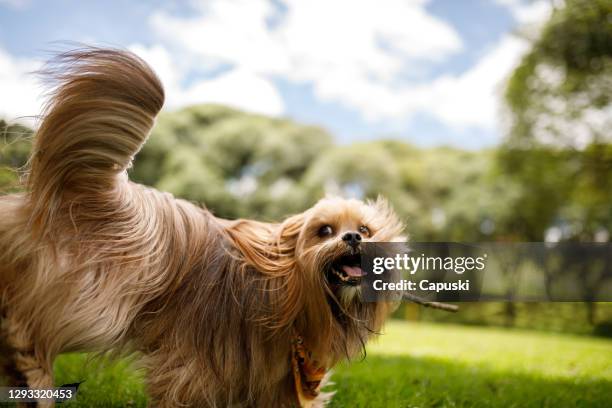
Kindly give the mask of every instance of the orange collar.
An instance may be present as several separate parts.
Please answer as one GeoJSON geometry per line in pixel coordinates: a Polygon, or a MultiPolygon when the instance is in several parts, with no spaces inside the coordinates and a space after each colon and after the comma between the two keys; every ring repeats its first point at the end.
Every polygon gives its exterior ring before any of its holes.
{"type": "Polygon", "coordinates": [[[312,358],[312,354],[305,345],[303,337],[295,332],[292,339],[292,366],[296,390],[298,397],[301,406],[306,406],[308,402],[314,400],[320,393],[320,385],[326,373],[325,367],[320,366],[318,362],[312,358]]]}

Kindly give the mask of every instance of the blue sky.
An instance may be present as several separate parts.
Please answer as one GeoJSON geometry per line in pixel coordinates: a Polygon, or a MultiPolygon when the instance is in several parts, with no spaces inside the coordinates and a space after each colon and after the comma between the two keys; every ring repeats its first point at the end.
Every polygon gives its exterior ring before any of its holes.
{"type": "Polygon", "coordinates": [[[212,102],[224,103],[251,111],[278,116],[288,116],[298,121],[320,125],[328,129],[341,143],[383,137],[395,137],[423,146],[450,145],[473,149],[494,145],[502,135],[499,103],[503,82],[529,46],[514,33],[536,30],[549,13],[549,1],[545,0],[270,0],[130,1],[0,0],[0,115],[10,119],[39,113],[41,88],[29,72],[37,68],[53,49],[66,48],[55,41],[71,41],[126,47],[138,53],[156,69],[167,89],[166,109],[176,109],[193,103],[212,102]]]}

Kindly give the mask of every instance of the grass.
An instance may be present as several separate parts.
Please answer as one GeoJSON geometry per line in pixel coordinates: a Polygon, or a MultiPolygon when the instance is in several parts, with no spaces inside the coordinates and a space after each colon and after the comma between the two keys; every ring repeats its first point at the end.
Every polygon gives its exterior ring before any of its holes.
{"type": "Polygon", "coordinates": [[[411,323],[393,321],[387,326],[386,335],[377,343],[369,346],[367,360],[340,367],[335,376],[337,394],[332,407],[599,407],[610,406],[612,399],[612,341],[586,337],[506,329],[411,323]]]}
{"type": "Polygon", "coordinates": [[[83,354],[70,354],[61,356],[56,362],[54,367],[56,386],[84,381],[80,384],[77,394],[77,401],[62,404],[63,407],[110,407],[147,407],[147,398],[145,390],[142,371],[133,369],[133,365],[131,359],[125,359],[117,361],[107,361],[100,359],[92,359],[83,354]]]}
{"type": "MultiPolygon", "coordinates": [[[[333,378],[337,392],[331,407],[480,407],[609,407],[612,400],[612,341],[588,337],[506,329],[391,321],[380,341],[369,346],[367,359],[338,367],[333,378]]],[[[78,403],[62,404],[69,407],[83,406],[92,407],[145,407],[146,400],[141,374],[131,369],[129,361],[123,360],[115,363],[89,362],[85,355],[66,355],[57,360],[55,371],[58,385],[85,380],[78,392],[78,403]]]]}

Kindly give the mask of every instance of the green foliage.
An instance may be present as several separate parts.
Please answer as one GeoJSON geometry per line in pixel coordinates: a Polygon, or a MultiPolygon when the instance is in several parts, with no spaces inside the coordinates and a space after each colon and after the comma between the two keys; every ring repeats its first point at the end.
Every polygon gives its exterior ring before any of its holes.
{"type": "Polygon", "coordinates": [[[507,205],[495,205],[500,199],[513,194],[513,190],[493,176],[493,152],[468,152],[451,148],[420,149],[396,140],[386,140],[338,146],[333,145],[330,136],[319,128],[299,125],[287,120],[272,119],[214,105],[204,105],[162,114],[149,140],[137,157],[131,175],[133,179],[205,205],[218,215],[231,218],[242,217],[276,220],[309,207],[327,193],[372,200],[379,195],[388,198],[405,221],[413,238],[424,240],[477,240],[496,236],[495,227],[483,234],[480,223],[500,218],[499,212],[507,212],[507,205]]]}
{"type": "Polygon", "coordinates": [[[27,162],[31,146],[30,139],[33,132],[26,127],[18,124],[7,124],[4,120],[0,120],[0,192],[9,192],[18,189],[19,174],[19,170],[23,168],[27,162]]]}
{"type": "MultiPolygon", "coordinates": [[[[380,341],[368,344],[367,358],[342,365],[335,370],[332,389],[337,390],[330,407],[556,407],[565,406],[598,407],[608,406],[612,396],[612,353],[609,341],[572,335],[550,334],[516,330],[437,325],[390,321],[380,341]]],[[[78,395],[78,402],[68,405],[94,407],[147,406],[140,373],[131,370],[126,362],[86,365],[86,355],[69,355],[60,357],[55,366],[56,384],[71,383],[84,380],[78,395]]]]}
{"type": "Polygon", "coordinates": [[[579,146],[593,142],[610,142],[610,107],[612,91],[612,26],[610,19],[612,4],[611,0],[566,0],[563,7],[556,9],[529,53],[525,57],[508,82],[505,98],[512,115],[511,142],[512,146],[529,147],[535,142],[564,146],[579,146]]]}
{"type": "Polygon", "coordinates": [[[313,201],[297,189],[296,185],[312,161],[324,150],[331,146],[331,137],[319,128],[295,124],[291,120],[269,118],[214,105],[192,107],[176,112],[161,115],[151,137],[138,156],[132,172],[132,178],[191,200],[204,203],[219,215],[226,217],[257,217],[266,219],[279,218],[302,209],[313,201]]]}
{"type": "Polygon", "coordinates": [[[408,303],[402,304],[395,314],[399,318],[419,319],[425,321],[461,324],[477,326],[508,326],[545,331],[586,335],[596,335],[612,337],[612,333],[606,333],[602,331],[612,323],[612,303],[553,302],[514,302],[514,315],[510,321],[507,315],[507,302],[461,302],[459,313],[441,313],[435,310],[427,309],[417,309],[417,306],[408,303]],[[589,323],[589,307],[595,307],[595,319],[594,323],[589,323]]]}
{"type": "Polygon", "coordinates": [[[547,229],[554,225],[565,230],[563,239],[592,241],[599,232],[612,231],[612,212],[609,207],[612,200],[612,159],[611,154],[612,104],[610,98],[612,94],[612,2],[608,0],[567,0],[563,7],[557,8],[528,53],[507,84],[505,98],[511,114],[510,135],[498,153],[499,170],[509,176],[521,187],[516,205],[518,209],[510,223],[513,235],[527,240],[542,240],[547,229]]]}

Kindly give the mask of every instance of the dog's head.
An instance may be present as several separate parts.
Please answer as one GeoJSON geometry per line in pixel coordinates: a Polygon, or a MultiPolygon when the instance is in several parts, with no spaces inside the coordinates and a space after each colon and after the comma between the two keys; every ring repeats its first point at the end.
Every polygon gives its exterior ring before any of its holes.
{"type": "Polygon", "coordinates": [[[385,242],[401,240],[402,225],[388,203],[381,198],[370,203],[352,199],[325,198],[304,213],[286,221],[285,228],[296,231],[294,256],[295,260],[294,277],[300,282],[302,307],[296,319],[298,330],[307,339],[313,350],[327,360],[326,364],[334,364],[339,359],[353,354],[362,348],[370,333],[378,332],[392,305],[381,302],[365,302],[361,292],[361,282],[365,273],[361,268],[362,247],[368,242],[385,242]]]}
{"type": "Polygon", "coordinates": [[[362,245],[367,242],[386,242],[400,240],[403,227],[395,214],[384,199],[369,202],[336,198],[325,198],[303,213],[292,216],[280,224],[270,224],[242,221],[234,226],[232,235],[248,262],[270,279],[265,284],[267,298],[272,305],[271,320],[276,327],[292,326],[303,336],[316,354],[325,356],[325,364],[333,364],[344,356],[349,356],[360,349],[370,333],[378,331],[391,306],[382,302],[365,302],[362,297],[360,284],[364,274],[361,268],[362,245]]]}
{"type": "Polygon", "coordinates": [[[315,287],[321,288],[328,295],[328,301],[340,308],[348,308],[354,303],[361,303],[360,285],[365,273],[361,268],[362,245],[367,242],[377,242],[394,241],[398,239],[402,229],[402,225],[386,202],[381,199],[375,202],[364,203],[358,200],[349,200],[338,198],[327,198],[320,201],[313,207],[293,221],[301,225],[295,244],[295,255],[297,266],[296,273],[301,273],[315,287]]]}

